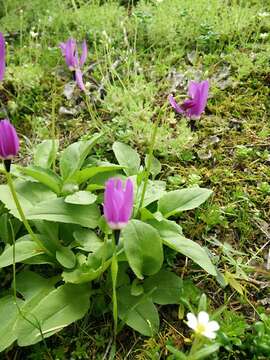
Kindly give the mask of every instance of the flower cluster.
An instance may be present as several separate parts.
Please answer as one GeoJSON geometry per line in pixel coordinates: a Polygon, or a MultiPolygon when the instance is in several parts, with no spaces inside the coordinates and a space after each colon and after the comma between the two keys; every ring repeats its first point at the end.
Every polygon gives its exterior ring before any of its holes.
{"type": "Polygon", "coordinates": [[[176,112],[184,115],[189,118],[193,120],[199,119],[201,115],[205,109],[208,97],[209,89],[209,84],[208,80],[200,82],[190,81],[188,88],[188,93],[189,99],[186,100],[180,105],[177,103],[172,95],[169,95],[169,101],[171,105],[175,110],[176,112]]]}
{"type": "Polygon", "coordinates": [[[64,42],[60,43],[60,48],[62,52],[62,54],[65,58],[66,63],[69,69],[74,72],[75,76],[75,79],[77,84],[82,91],[85,91],[85,86],[83,82],[83,74],[81,68],[84,64],[87,58],[88,51],[86,41],[84,40],[81,47],[81,55],[79,58],[78,48],[76,40],[75,40],[71,38],[64,42]]]}
{"type": "Polygon", "coordinates": [[[188,321],[187,324],[190,328],[194,330],[195,334],[200,335],[202,335],[210,339],[215,339],[216,335],[216,331],[220,330],[219,329],[219,324],[215,321],[209,321],[209,315],[205,311],[200,311],[197,318],[193,313],[188,313],[187,316],[188,321]]]}

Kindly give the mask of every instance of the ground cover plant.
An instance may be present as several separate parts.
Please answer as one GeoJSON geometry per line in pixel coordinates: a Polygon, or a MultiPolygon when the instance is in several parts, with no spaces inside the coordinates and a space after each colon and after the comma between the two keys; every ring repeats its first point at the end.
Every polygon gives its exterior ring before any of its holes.
{"type": "Polygon", "coordinates": [[[175,0],[151,1],[26,1],[8,0],[0,2],[0,155],[2,160],[0,194],[1,285],[0,310],[1,317],[0,342],[1,357],[9,359],[239,359],[268,359],[270,355],[269,284],[269,201],[270,197],[269,162],[269,52],[270,6],[264,1],[175,0]]]}

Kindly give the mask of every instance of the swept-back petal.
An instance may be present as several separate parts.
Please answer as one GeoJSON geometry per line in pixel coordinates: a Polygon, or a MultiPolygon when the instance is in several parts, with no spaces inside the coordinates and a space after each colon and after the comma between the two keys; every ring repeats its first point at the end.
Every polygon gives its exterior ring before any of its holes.
{"type": "Polygon", "coordinates": [[[184,111],[181,107],[175,100],[173,96],[174,95],[169,95],[168,99],[171,105],[175,110],[177,112],[183,114],[184,112],[184,111]]]}
{"type": "Polygon", "coordinates": [[[77,68],[75,71],[76,82],[79,87],[82,91],[85,91],[85,87],[83,81],[82,75],[82,71],[81,70],[77,68]]]}
{"type": "Polygon", "coordinates": [[[76,66],[75,61],[75,56],[76,44],[76,40],[75,40],[71,38],[67,40],[65,48],[65,53],[66,63],[68,67],[74,67],[76,66]]]}
{"type": "Polygon", "coordinates": [[[199,112],[202,113],[205,109],[207,102],[209,91],[209,81],[207,80],[200,82],[199,96],[198,98],[199,108],[199,112]]]}
{"type": "Polygon", "coordinates": [[[80,65],[80,66],[84,65],[85,62],[87,58],[88,51],[86,41],[84,40],[82,44],[82,52],[79,63],[80,65]]]}
{"type": "Polygon", "coordinates": [[[189,82],[188,89],[188,96],[193,99],[196,98],[197,91],[198,93],[199,91],[200,83],[198,82],[196,82],[192,80],[192,81],[189,82]]]}

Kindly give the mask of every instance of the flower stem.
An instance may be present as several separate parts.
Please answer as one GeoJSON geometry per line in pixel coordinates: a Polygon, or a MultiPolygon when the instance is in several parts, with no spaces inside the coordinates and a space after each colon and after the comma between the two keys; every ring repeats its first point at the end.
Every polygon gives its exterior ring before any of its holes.
{"type": "Polygon", "coordinates": [[[201,336],[195,335],[194,341],[193,342],[188,356],[188,360],[193,360],[193,357],[201,347],[202,345],[202,340],[201,336]]]}
{"type": "Polygon", "coordinates": [[[21,219],[24,225],[32,239],[39,247],[50,255],[50,252],[44,247],[42,243],[33,231],[29,223],[26,218],[22,208],[15,189],[12,178],[11,174],[7,171],[6,172],[7,183],[9,187],[11,193],[17,209],[21,219]]]}
{"type": "Polygon", "coordinates": [[[138,209],[137,208],[137,212],[140,210],[143,205],[143,203],[145,196],[147,188],[152,163],[153,155],[153,151],[157,133],[159,120],[158,122],[158,119],[154,124],[153,130],[150,142],[149,153],[149,155],[146,168],[145,180],[144,181],[142,193],[138,209]]]}
{"type": "Polygon", "coordinates": [[[113,294],[113,298],[112,296],[113,302],[113,309],[114,329],[114,341],[116,341],[117,332],[118,320],[118,315],[117,296],[116,285],[117,285],[118,265],[116,250],[116,238],[117,234],[113,231],[112,241],[113,249],[113,253],[111,267],[112,286],[113,294]]]}
{"type": "Polygon", "coordinates": [[[102,124],[100,122],[92,109],[91,104],[90,104],[88,95],[87,95],[85,91],[84,93],[85,103],[86,103],[87,109],[92,120],[93,120],[95,126],[98,130],[102,130],[101,129],[102,124]]]}

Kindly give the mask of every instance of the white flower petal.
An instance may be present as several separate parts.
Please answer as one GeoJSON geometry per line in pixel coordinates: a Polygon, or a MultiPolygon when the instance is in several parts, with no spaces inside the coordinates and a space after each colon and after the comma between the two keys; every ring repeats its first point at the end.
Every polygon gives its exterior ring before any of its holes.
{"type": "Polygon", "coordinates": [[[215,339],[216,337],[216,333],[208,330],[205,331],[201,334],[210,339],[215,339]]]}
{"type": "Polygon", "coordinates": [[[207,331],[210,331],[214,332],[218,330],[219,330],[220,326],[219,325],[216,321],[210,321],[207,326],[207,331]]]}
{"type": "Polygon", "coordinates": [[[192,313],[188,313],[187,316],[188,321],[187,324],[191,329],[195,330],[197,326],[198,322],[196,316],[192,313]]]}
{"type": "Polygon", "coordinates": [[[204,312],[206,311],[203,311],[199,312],[198,316],[198,320],[199,324],[205,325],[207,327],[209,321],[209,317],[208,313],[204,312]]]}

